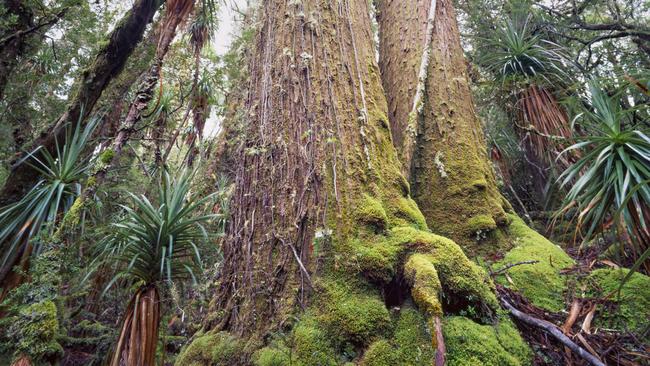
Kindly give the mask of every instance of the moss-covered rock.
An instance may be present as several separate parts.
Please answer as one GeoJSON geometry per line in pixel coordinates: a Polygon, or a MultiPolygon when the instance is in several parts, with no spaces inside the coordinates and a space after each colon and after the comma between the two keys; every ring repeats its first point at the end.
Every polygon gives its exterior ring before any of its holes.
{"type": "Polygon", "coordinates": [[[497,269],[498,267],[525,261],[537,260],[539,263],[520,265],[511,268],[508,273],[514,285],[501,276],[498,281],[506,286],[513,286],[535,305],[551,311],[561,311],[564,307],[564,293],[566,289],[566,278],[559,273],[562,269],[572,266],[574,262],[563,249],[551,242],[543,236],[530,228],[517,216],[511,215],[512,221],[509,228],[509,233],[515,242],[515,247],[506,253],[503,259],[496,264],[497,269]]]}
{"type": "Polygon", "coordinates": [[[242,342],[235,337],[225,332],[210,332],[203,334],[198,334],[188,346],[183,349],[176,359],[175,365],[182,366],[214,366],[229,365],[240,356],[243,346],[242,342]]]}
{"type": "Polygon", "coordinates": [[[615,307],[606,309],[601,305],[595,318],[595,326],[637,332],[642,332],[650,326],[650,277],[639,273],[634,273],[623,286],[619,295],[618,290],[622,281],[630,271],[626,269],[617,269],[606,268],[593,271],[587,279],[588,295],[600,298],[610,295],[609,299],[614,302],[615,307]]]}
{"type": "Polygon", "coordinates": [[[411,294],[415,302],[424,313],[430,316],[441,316],[443,312],[440,297],[442,293],[442,287],[436,270],[433,264],[434,259],[429,255],[421,254],[412,254],[404,266],[404,275],[411,285],[412,289],[411,294]]]}
{"type": "Polygon", "coordinates": [[[399,364],[399,359],[395,349],[385,338],[372,343],[368,348],[364,355],[361,365],[364,366],[390,366],[399,364]]]}
{"type": "Polygon", "coordinates": [[[475,264],[466,257],[460,247],[450,240],[437,235],[407,227],[399,227],[392,231],[394,241],[403,245],[409,243],[415,252],[427,254],[437,273],[443,290],[443,305],[458,306],[461,301],[464,307],[474,307],[480,312],[479,316],[490,315],[499,307],[494,292],[493,285],[485,270],[475,264]]]}
{"type": "Polygon", "coordinates": [[[513,324],[509,320],[503,319],[496,326],[478,324],[467,318],[455,316],[445,319],[443,330],[447,353],[447,365],[452,366],[522,366],[531,364],[532,353],[527,345],[520,336],[513,324]]]}

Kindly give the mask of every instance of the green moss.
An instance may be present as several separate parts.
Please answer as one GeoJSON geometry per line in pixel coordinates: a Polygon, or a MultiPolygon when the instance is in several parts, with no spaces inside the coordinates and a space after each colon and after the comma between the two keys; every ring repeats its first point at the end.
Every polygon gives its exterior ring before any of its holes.
{"type": "Polygon", "coordinates": [[[371,241],[367,239],[355,239],[349,242],[349,255],[347,259],[350,263],[350,267],[355,269],[367,278],[383,282],[389,282],[394,276],[400,256],[405,250],[398,246],[394,245],[394,243],[382,236],[377,236],[371,241]]]}
{"type": "Polygon", "coordinates": [[[91,176],[87,178],[86,183],[86,187],[95,187],[97,183],[97,180],[95,176],[91,176]]]}
{"type": "Polygon", "coordinates": [[[474,237],[478,240],[484,235],[489,232],[494,230],[498,227],[495,220],[492,216],[486,215],[479,215],[472,217],[468,220],[466,225],[467,235],[474,237]]]}
{"type": "Polygon", "coordinates": [[[457,244],[446,238],[411,228],[400,227],[391,231],[395,245],[410,245],[414,251],[428,253],[427,256],[435,268],[444,293],[443,301],[451,305],[459,299],[466,303],[469,310],[477,310],[481,314],[472,314],[480,317],[485,316],[491,317],[499,306],[493,291],[493,285],[486,272],[467,258],[457,244]]]}
{"type": "Polygon", "coordinates": [[[531,352],[529,348],[520,336],[512,323],[507,320],[502,320],[495,326],[478,324],[467,318],[454,316],[445,319],[443,330],[447,353],[447,365],[452,366],[522,366],[531,364],[531,352]]]}
{"type": "Polygon", "coordinates": [[[115,152],[111,149],[107,149],[101,153],[99,157],[99,162],[105,166],[111,163],[115,155],[115,152]]]}
{"type": "Polygon", "coordinates": [[[391,319],[387,308],[378,293],[354,291],[346,285],[332,281],[328,281],[324,286],[326,293],[324,301],[321,305],[326,307],[318,319],[325,323],[332,334],[341,341],[350,341],[356,344],[366,345],[385,334],[390,325],[391,319]]]}
{"type": "Polygon", "coordinates": [[[388,219],[390,227],[405,226],[411,226],[421,230],[427,230],[426,220],[418,208],[416,203],[411,198],[405,197],[397,197],[392,199],[391,198],[391,203],[388,208],[388,219]]]}
{"type": "Polygon", "coordinates": [[[399,315],[393,337],[393,339],[398,348],[400,359],[400,365],[430,365],[435,353],[433,347],[431,332],[423,315],[416,309],[405,303],[399,315]]]}
{"type": "Polygon", "coordinates": [[[618,295],[618,289],[623,279],[630,271],[626,269],[613,269],[608,268],[594,270],[587,279],[588,291],[589,296],[601,298],[613,293],[609,299],[614,302],[615,307],[606,309],[602,306],[599,306],[594,325],[598,326],[641,333],[648,327],[648,319],[650,319],[650,277],[637,272],[633,274],[625,284],[618,295]]]}
{"type": "Polygon", "coordinates": [[[360,364],[366,366],[423,365],[431,365],[435,354],[432,344],[431,334],[425,320],[418,310],[414,309],[411,304],[406,303],[400,311],[396,321],[395,330],[390,340],[384,339],[376,341],[370,345],[364,354],[360,364]]]}
{"type": "Polygon", "coordinates": [[[527,226],[519,217],[511,214],[512,222],[509,228],[511,237],[515,240],[515,247],[505,254],[503,259],[497,263],[497,268],[507,265],[524,261],[536,260],[540,263],[519,265],[508,270],[508,274],[514,283],[514,285],[501,276],[498,279],[503,285],[516,288],[535,305],[551,311],[561,311],[564,307],[564,299],[563,295],[566,289],[566,278],[560,274],[561,270],[574,264],[573,260],[558,246],[527,226]]]}
{"type": "Polygon", "coordinates": [[[57,359],[63,354],[63,349],[58,340],[60,331],[56,305],[51,300],[47,300],[25,306],[20,309],[18,316],[12,318],[11,322],[6,331],[7,338],[13,340],[12,345],[14,349],[14,355],[27,355],[36,363],[43,361],[57,359]]]}
{"type": "Polygon", "coordinates": [[[360,366],[391,366],[399,364],[399,359],[395,349],[385,338],[380,340],[376,341],[370,345],[365,353],[360,366]]]}
{"type": "Polygon", "coordinates": [[[279,366],[290,365],[291,361],[289,357],[290,351],[285,348],[278,348],[269,346],[261,349],[256,352],[253,357],[253,364],[256,366],[279,366]]]}
{"type": "Polygon", "coordinates": [[[229,365],[240,355],[243,348],[242,343],[236,338],[226,332],[209,332],[195,337],[191,343],[181,351],[176,360],[175,365],[180,366],[206,366],[229,365]]]}
{"type": "Polygon", "coordinates": [[[440,301],[440,297],[442,293],[442,289],[438,275],[433,264],[434,259],[430,255],[420,254],[412,254],[404,266],[404,275],[411,285],[411,294],[415,302],[418,306],[425,314],[438,316],[442,316],[442,305],[440,301]]]}
{"type": "Polygon", "coordinates": [[[335,357],[335,353],[332,344],[325,331],[319,328],[317,323],[309,321],[303,321],[294,328],[293,335],[293,342],[296,359],[300,361],[301,365],[307,366],[312,365],[320,365],[325,366],[337,364],[335,357]]]}
{"type": "Polygon", "coordinates": [[[61,242],[63,236],[71,230],[75,228],[80,224],[85,204],[83,196],[78,196],[73,203],[69,210],[65,214],[61,223],[52,238],[52,241],[56,243],[61,242]]]}
{"type": "Polygon", "coordinates": [[[315,319],[309,316],[305,316],[300,321],[289,333],[272,342],[270,345],[259,350],[253,355],[253,364],[257,366],[291,365],[298,366],[308,366],[312,365],[333,366],[338,364],[335,356],[336,352],[330,339],[324,329],[318,328],[318,324],[315,319]]]}
{"type": "Polygon", "coordinates": [[[386,229],[388,222],[388,218],[384,209],[380,201],[366,194],[364,194],[362,199],[358,202],[354,212],[354,216],[357,222],[371,226],[380,231],[386,229]]]}

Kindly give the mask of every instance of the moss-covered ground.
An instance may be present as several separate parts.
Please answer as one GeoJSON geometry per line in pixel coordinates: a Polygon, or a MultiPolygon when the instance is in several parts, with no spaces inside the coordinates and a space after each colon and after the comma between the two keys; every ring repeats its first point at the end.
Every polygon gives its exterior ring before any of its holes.
{"type": "Polygon", "coordinates": [[[551,242],[543,236],[530,228],[518,217],[510,214],[512,220],[508,234],[514,242],[514,247],[506,253],[503,259],[496,263],[495,268],[501,268],[506,265],[529,261],[539,261],[533,264],[523,264],[510,268],[507,272],[511,282],[504,276],[497,277],[497,281],[507,287],[514,288],[520,292],[535,305],[551,311],[562,311],[565,307],[565,292],[567,288],[567,278],[560,271],[575,264],[574,260],[559,246],[551,242]]]}

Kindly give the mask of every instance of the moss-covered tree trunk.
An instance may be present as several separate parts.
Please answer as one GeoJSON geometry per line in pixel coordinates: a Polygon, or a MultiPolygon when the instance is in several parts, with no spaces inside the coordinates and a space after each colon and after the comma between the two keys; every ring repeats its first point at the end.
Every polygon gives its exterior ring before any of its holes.
{"type": "MultiPolygon", "coordinates": [[[[478,321],[489,322],[494,319],[497,306],[491,283],[483,270],[471,263],[453,241],[430,233],[418,207],[410,197],[409,188],[391,140],[386,103],[375,57],[368,5],[366,0],[318,1],[265,0],[261,5],[261,20],[250,62],[250,85],[246,107],[248,119],[242,147],[238,150],[231,218],[223,247],[224,261],[210,313],[204,327],[177,359],[177,364],[335,365],[350,362],[362,364],[431,365],[435,357],[443,359],[439,318],[445,313],[464,311],[478,321]]],[[[515,331],[513,343],[522,344],[515,331]]]]}
{"type": "MultiPolygon", "coordinates": [[[[410,179],[414,198],[422,211],[432,231],[452,238],[473,254],[479,249],[478,245],[482,237],[508,221],[504,209],[508,204],[502,198],[496,186],[494,174],[488,160],[481,124],[474,109],[467,71],[467,65],[463,54],[452,0],[419,1],[416,9],[408,9],[399,1],[384,0],[379,2],[380,44],[380,62],[383,71],[382,75],[388,100],[392,100],[394,105],[410,108],[392,116],[391,125],[404,129],[408,128],[408,118],[416,118],[417,127],[410,179]],[[412,71],[420,66],[423,52],[426,48],[430,50],[423,95],[416,116],[409,116],[414,101],[418,80],[412,71]],[[435,6],[434,21],[430,44],[425,44],[426,34],[424,29],[431,4],[435,6]],[[412,17],[405,17],[403,12],[408,12],[412,17]]],[[[409,149],[395,138],[398,148],[409,149]]],[[[394,136],[406,133],[397,131],[394,136]]]]}
{"type": "Polygon", "coordinates": [[[409,171],[413,197],[422,211],[431,230],[454,240],[471,256],[504,257],[498,265],[537,259],[537,264],[510,269],[509,273],[514,282],[514,286],[536,304],[547,309],[559,310],[563,307],[562,296],[566,287],[564,278],[558,271],[574,263],[561,249],[528,227],[513,213],[509,203],[500,194],[486,150],[482,126],[475,110],[452,0],[423,1],[418,4],[427,8],[419,11],[411,11],[418,19],[406,21],[402,13],[403,2],[383,0],[378,3],[380,34],[380,63],[384,72],[382,76],[388,100],[394,100],[397,105],[416,105],[415,114],[396,114],[390,124],[408,129],[401,135],[407,135],[410,122],[416,125],[412,147],[403,143],[397,147],[406,150],[412,148],[414,153],[409,171]],[[412,80],[413,65],[422,65],[423,50],[430,49],[425,78],[412,80]],[[428,32],[422,32],[422,25],[431,19],[426,16],[431,4],[435,4],[432,33],[428,34],[431,43],[425,42],[428,32]],[[414,103],[417,88],[409,87],[421,81],[425,84],[421,101],[414,103]],[[408,66],[405,75],[411,75],[411,79],[398,74],[403,71],[394,65],[396,61],[408,66]],[[395,32],[394,28],[401,28],[404,32],[395,32]],[[401,92],[410,89],[410,94],[401,92]]]}

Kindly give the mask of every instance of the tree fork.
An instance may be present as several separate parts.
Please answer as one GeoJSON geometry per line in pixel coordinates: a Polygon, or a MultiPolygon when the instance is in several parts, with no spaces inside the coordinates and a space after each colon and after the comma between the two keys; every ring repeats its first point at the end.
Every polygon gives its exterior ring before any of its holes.
{"type": "MultiPolygon", "coordinates": [[[[392,342],[390,308],[405,306],[404,312],[417,314],[412,327],[406,327],[407,339],[423,339],[427,361],[434,362],[436,354],[441,364],[444,351],[441,324],[444,306],[475,309],[476,319],[493,320],[498,306],[488,274],[466,258],[454,241],[429,233],[423,216],[411,197],[390,134],[386,102],[375,57],[368,7],[366,0],[289,2],[281,0],[265,0],[261,5],[261,21],[250,60],[250,87],[245,105],[248,122],[243,133],[244,143],[236,154],[235,190],[231,202],[232,211],[223,246],[224,263],[204,329],[177,359],[177,365],[207,362],[196,349],[208,338],[215,340],[234,337],[242,344],[241,359],[228,361],[232,364],[248,364],[261,354],[284,358],[289,346],[303,364],[326,364],[344,353],[341,343],[355,344],[358,362],[366,352],[378,352],[371,342],[392,342]],[[268,335],[291,328],[310,339],[283,345],[269,344],[268,335]],[[392,285],[400,295],[391,300],[386,293],[392,285]],[[435,328],[439,329],[434,337],[423,330],[435,328]],[[306,344],[321,348],[307,350],[306,344]]],[[[412,355],[404,355],[403,364],[410,364],[412,355]]]]}

